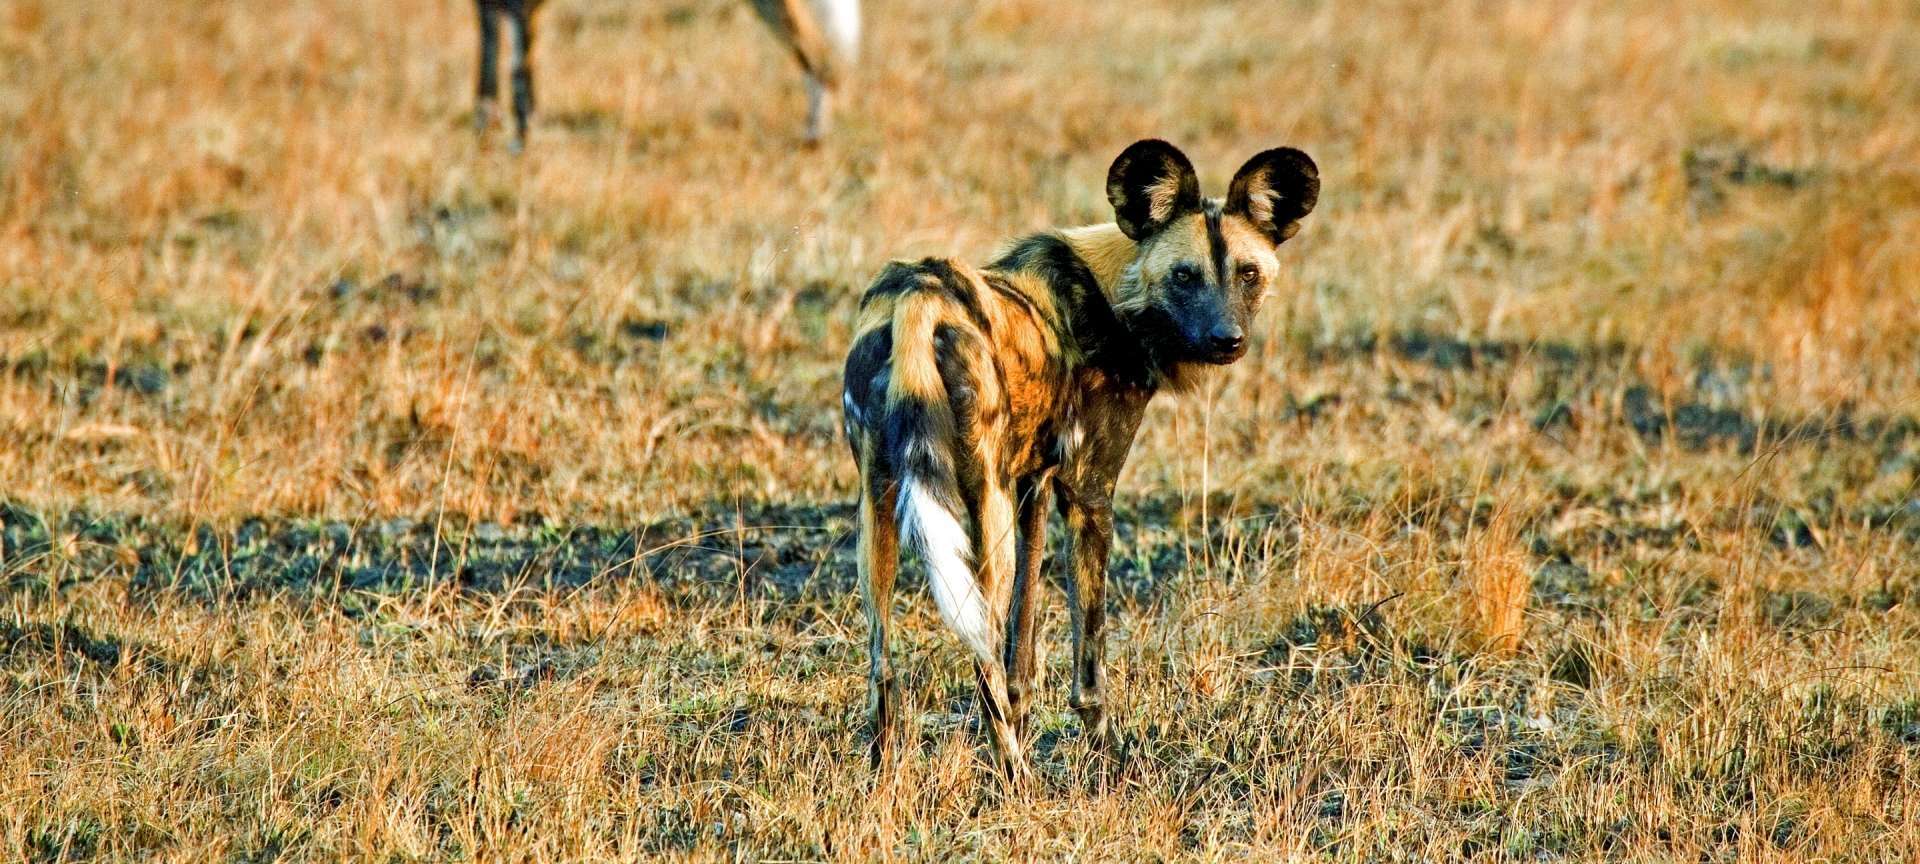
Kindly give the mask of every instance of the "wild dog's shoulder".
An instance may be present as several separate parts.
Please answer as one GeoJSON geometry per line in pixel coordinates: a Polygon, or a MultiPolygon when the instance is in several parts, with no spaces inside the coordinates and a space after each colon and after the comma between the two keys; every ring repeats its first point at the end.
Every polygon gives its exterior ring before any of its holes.
{"type": "Polygon", "coordinates": [[[1044,306],[1052,311],[1064,344],[1078,363],[1105,368],[1114,380],[1143,385],[1150,377],[1137,343],[1117,317],[1104,284],[1116,280],[1131,255],[1132,243],[1111,224],[1053,230],[1020,238],[1007,245],[986,269],[991,274],[1003,274],[1046,295],[1044,306]]]}
{"type": "Polygon", "coordinates": [[[986,268],[991,272],[1026,275],[1037,278],[1062,295],[1067,294],[1064,288],[1097,289],[1097,281],[1090,264],[1062,232],[1050,231],[1020,237],[1007,244],[986,268]]]}

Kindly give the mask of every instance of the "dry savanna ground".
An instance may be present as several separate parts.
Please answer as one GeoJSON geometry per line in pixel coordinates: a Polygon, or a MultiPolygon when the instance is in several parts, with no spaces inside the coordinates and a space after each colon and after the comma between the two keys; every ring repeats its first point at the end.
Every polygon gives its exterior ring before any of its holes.
{"type": "Polygon", "coordinates": [[[10,1],[0,5],[0,859],[29,861],[758,859],[1915,860],[1920,851],[1920,10],[1910,2],[1045,2],[873,2],[858,88],[830,142],[798,151],[804,96],[796,74],[743,5],[727,0],[552,0],[537,48],[542,113],[525,157],[471,135],[472,11],[464,0],[276,3],[10,1]],[[913,575],[899,603],[912,735],[877,772],[863,760],[864,632],[851,587],[851,464],[837,435],[838,366],[863,281],[889,257],[946,252],[980,259],[1010,233],[1104,219],[1103,171],[1124,144],[1149,135],[1181,143],[1215,191],[1253,151],[1288,142],[1317,157],[1326,188],[1244,360],[1199,393],[1155,407],[1122,485],[1111,651],[1116,751],[1093,753],[1064,701],[1063,614],[1053,599],[1034,789],[1006,792],[987,774],[971,718],[971,675],[913,575]]]}

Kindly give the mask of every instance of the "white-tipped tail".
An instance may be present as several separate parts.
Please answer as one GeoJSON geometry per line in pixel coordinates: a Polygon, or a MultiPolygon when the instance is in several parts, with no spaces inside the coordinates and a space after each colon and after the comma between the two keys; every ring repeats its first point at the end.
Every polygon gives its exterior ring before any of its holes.
{"type": "Polygon", "coordinates": [[[851,67],[858,59],[861,17],[859,0],[816,0],[815,7],[819,12],[825,34],[838,56],[838,62],[851,67]]]}
{"type": "Polygon", "coordinates": [[[898,518],[904,537],[918,549],[928,566],[928,581],[935,601],[945,621],[982,661],[991,662],[994,657],[992,628],[984,598],[979,589],[969,562],[971,542],[956,516],[912,479],[908,478],[902,484],[898,501],[898,518]]]}

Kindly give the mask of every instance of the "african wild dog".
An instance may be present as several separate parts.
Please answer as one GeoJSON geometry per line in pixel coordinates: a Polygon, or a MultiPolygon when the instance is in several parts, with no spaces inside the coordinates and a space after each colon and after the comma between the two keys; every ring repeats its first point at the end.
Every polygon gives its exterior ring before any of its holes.
{"type": "Polygon", "coordinates": [[[1072,702],[1092,740],[1104,742],[1103,681],[1104,580],[1112,531],[1112,492],[1147,404],[1157,391],[1186,387],[1207,367],[1232,363],[1245,353],[1247,327],[1280,268],[1275,247],[1294,235],[1318,199],[1316,164],[1298,149],[1280,148],[1256,154],[1234,176],[1225,199],[1202,198],[1193,168],[1179,149],[1150,139],[1128,147],[1111,166],[1106,185],[1115,223],[1053,231],[1021,239],[984,269],[942,258],[889,264],[866,291],[844,373],[844,426],[861,473],[859,568],[870,632],[869,708],[876,760],[885,746],[896,699],[888,655],[889,614],[901,536],[923,556],[939,612],[975,655],[980,706],[1001,768],[1018,779],[1029,771],[1020,749],[1035,671],[1033,629],[1049,499],[1057,493],[1070,543],[1069,607],[1073,639],[1072,702]]]}
{"type": "MultiPolygon", "coordinates": [[[[804,72],[809,100],[806,141],[817,142],[830,126],[832,99],[857,52],[860,24],[860,0],[748,0],[758,14],[791,51],[804,72]]],[[[511,79],[514,137],[510,145],[516,152],[523,147],[534,102],[531,61],[533,17],[545,0],[476,0],[480,33],[480,57],[474,120],[477,132],[483,133],[491,126],[497,92],[497,58],[500,20],[509,23],[513,41],[511,79]]]]}

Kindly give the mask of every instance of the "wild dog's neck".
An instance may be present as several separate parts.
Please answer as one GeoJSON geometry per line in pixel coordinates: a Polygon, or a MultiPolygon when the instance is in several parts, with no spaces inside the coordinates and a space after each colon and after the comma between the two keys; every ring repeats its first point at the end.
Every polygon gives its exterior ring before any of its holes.
{"type": "Polygon", "coordinates": [[[1103,224],[1063,229],[1059,233],[1072,249],[1088,265],[1109,305],[1117,301],[1117,288],[1126,275],[1127,269],[1134,263],[1138,245],[1129,238],[1113,223],[1103,224]]]}
{"type": "Polygon", "coordinates": [[[1112,223],[1059,230],[1058,236],[1084,265],[1098,287],[1098,296],[1077,297],[1081,307],[1071,317],[1075,332],[1071,335],[1081,348],[1083,362],[1102,369],[1118,381],[1152,390],[1157,389],[1165,380],[1164,373],[1132,330],[1116,313],[1126,280],[1136,278],[1137,244],[1112,223]]]}
{"type": "Polygon", "coordinates": [[[1036,307],[1044,307],[1062,342],[1072,346],[1075,363],[1099,368],[1117,381],[1149,389],[1176,383],[1182,376],[1177,364],[1163,364],[1117,312],[1129,292],[1128,280],[1138,278],[1135,269],[1137,246],[1112,223],[1035,234],[1017,241],[987,268],[1011,277],[1009,286],[1027,294],[1036,307]]]}
{"type": "MultiPolygon", "coordinates": [[[[1181,392],[1189,389],[1204,377],[1209,367],[1151,357],[1152,352],[1120,318],[1114,317],[1114,310],[1125,307],[1122,301],[1128,280],[1139,278],[1136,269],[1138,246],[1113,223],[1059,230],[1059,235],[1085,264],[1098,285],[1106,310],[1100,317],[1111,322],[1120,333],[1095,335],[1092,341],[1104,342],[1103,349],[1090,352],[1107,361],[1101,365],[1121,367],[1122,377],[1138,376],[1149,388],[1181,392]],[[1115,346],[1113,337],[1123,334],[1128,344],[1115,346]]],[[[1084,345],[1090,334],[1077,334],[1084,345]]]]}

